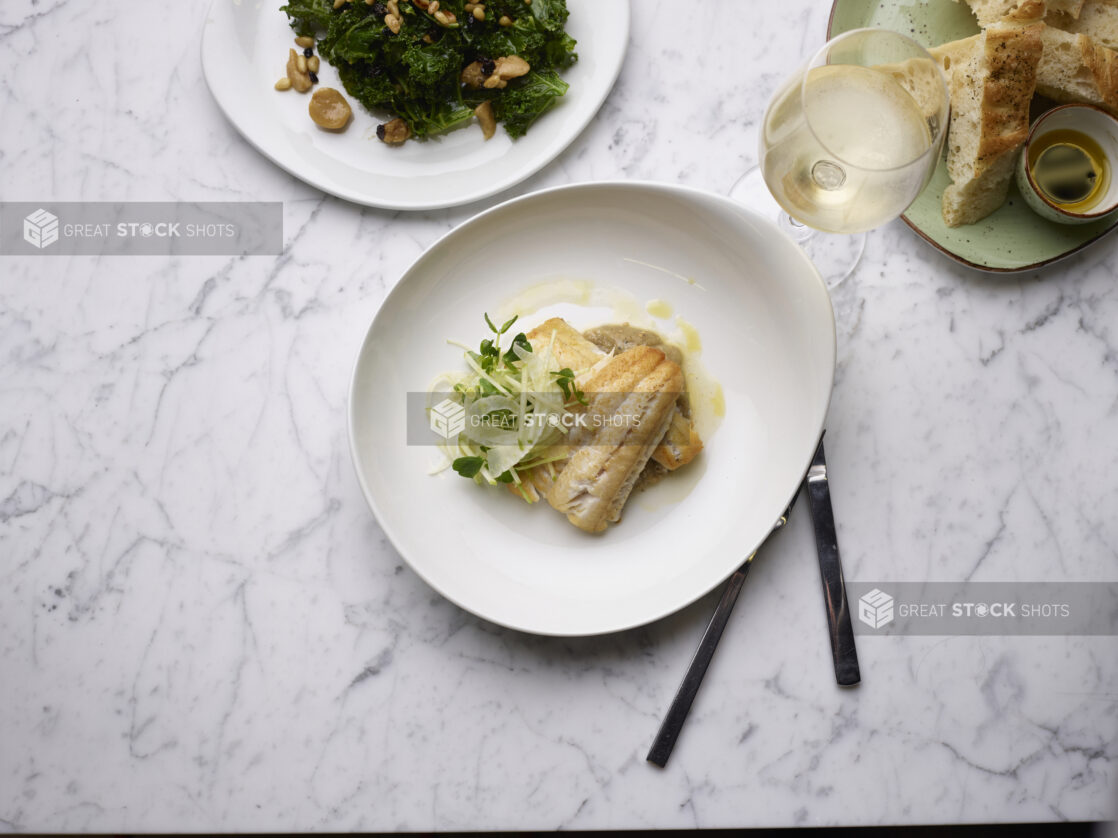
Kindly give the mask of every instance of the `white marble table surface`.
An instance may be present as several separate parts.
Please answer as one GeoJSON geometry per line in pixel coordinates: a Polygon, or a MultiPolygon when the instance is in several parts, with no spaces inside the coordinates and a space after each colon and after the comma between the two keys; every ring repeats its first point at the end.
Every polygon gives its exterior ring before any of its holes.
{"type": "MultiPolygon", "coordinates": [[[[840,692],[833,680],[808,515],[798,514],[758,560],[670,765],[661,772],[643,758],[713,605],[711,596],[658,623],[610,637],[550,640],[497,628],[442,600],[407,568],[365,506],[348,458],[344,414],[350,365],[369,321],[406,266],[443,232],[500,198],[447,211],[399,213],[358,208],[305,187],[254,152],[219,113],[202,80],[198,44],[203,4],[13,0],[0,6],[0,189],[4,200],[282,200],[287,251],[280,257],[0,258],[0,829],[38,831],[547,829],[1012,821],[1111,818],[1118,781],[1118,647],[1114,638],[862,637],[863,686],[840,692]]],[[[1118,260],[1113,239],[1043,272],[998,278],[957,267],[896,223],[872,234],[859,272],[837,292],[838,368],[827,438],[847,580],[1118,580],[1118,260]]],[[[722,192],[754,161],[754,126],[774,85],[823,39],[828,7],[820,1],[677,3],[636,0],[630,51],[619,82],[594,123],[554,164],[503,197],[546,186],[614,177],[671,181],[722,192]]]]}

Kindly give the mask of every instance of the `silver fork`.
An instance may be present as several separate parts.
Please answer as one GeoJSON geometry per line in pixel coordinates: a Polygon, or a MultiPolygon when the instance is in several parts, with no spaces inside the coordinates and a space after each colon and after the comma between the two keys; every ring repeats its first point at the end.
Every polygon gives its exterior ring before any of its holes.
{"type": "MultiPolygon", "coordinates": [[[[660,767],[664,767],[673,749],[714,653],[749,571],[750,566],[758,551],[755,550],[730,577],[719,603],[701,639],[695,654],[687,670],[647,756],[646,760],[660,767]]],[[[771,530],[770,535],[783,527],[787,522],[791,508],[795,501],[795,497],[771,530]]]]}

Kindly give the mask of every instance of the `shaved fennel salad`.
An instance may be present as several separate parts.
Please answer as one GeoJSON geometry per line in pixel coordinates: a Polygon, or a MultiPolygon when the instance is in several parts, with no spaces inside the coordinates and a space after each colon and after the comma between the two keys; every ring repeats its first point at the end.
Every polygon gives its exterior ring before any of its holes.
{"type": "Polygon", "coordinates": [[[522,331],[508,337],[519,316],[514,316],[498,328],[486,313],[484,319],[493,336],[482,340],[477,350],[451,339],[446,342],[462,349],[467,371],[443,373],[433,381],[428,393],[444,398],[437,406],[427,405],[428,412],[445,408],[447,400],[463,409],[462,429],[438,444],[445,460],[431,472],[436,473],[449,469],[482,485],[508,484],[530,503],[539,497],[523,487],[527,471],[541,466],[554,478],[553,464],[566,458],[565,439],[572,410],[588,402],[575,382],[576,371],[559,367],[553,352],[555,338],[535,349],[522,331]]]}

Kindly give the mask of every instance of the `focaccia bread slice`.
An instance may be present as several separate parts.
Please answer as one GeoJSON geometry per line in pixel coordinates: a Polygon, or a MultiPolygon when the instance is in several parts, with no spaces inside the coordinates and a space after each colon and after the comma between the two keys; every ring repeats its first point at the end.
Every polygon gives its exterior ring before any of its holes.
{"type": "Polygon", "coordinates": [[[984,37],[983,32],[972,36],[929,48],[929,53],[939,62],[947,77],[949,90],[954,69],[970,59],[983,41],[984,37]]]}
{"type": "Polygon", "coordinates": [[[1092,38],[1096,44],[1112,49],[1118,48],[1118,3],[1113,0],[1086,0],[1077,19],[1066,13],[1054,12],[1047,16],[1046,23],[1051,27],[1074,34],[1083,34],[1092,38]]]}
{"type": "Polygon", "coordinates": [[[952,111],[948,139],[948,173],[953,182],[944,192],[942,210],[946,224],[953,227],[976,222],[1000,207],[1005,199],[1012,176],[1016,153],[1028,136],[1029,106],[1035,87],[1043,47],[1041,36],[1044,24],[1011,22],[989,27],[961,48],[940,49],[936,58],[949,64],[952,111]]]}
{"type": "Polygon", "coordinates": [[[1118,52],[1101,45],[1088,35],[1071,33],[1046,25],[1042,31],[1043,53],[1037,72],[1036,92],[1059,102],[1094,104],[1118,116],[1118,52]]]}
{"type": "MultiPolygon", "coordinates": [[[[975,15],[980,27],[985,28],[1003,21],[1006,17],[1012,15],[1015,9],[1021,4],[1021,0],[964,0],[975,15]]],[[[1085,0],[1047,0],[1047,9],[1049,13],[1061,14],[1072,20],[1076,19],[1080,16],[1085,0]]]]}
{"type": "Polygon", "coordinates": [[[909,93],[920,108],[924,117],[930,120],[939,116],[943,102],[943,90],[938,61],[920,57],[914,57],[898,63],[873,65],[875,70],[889,74],[899,85],[909,93]]]}

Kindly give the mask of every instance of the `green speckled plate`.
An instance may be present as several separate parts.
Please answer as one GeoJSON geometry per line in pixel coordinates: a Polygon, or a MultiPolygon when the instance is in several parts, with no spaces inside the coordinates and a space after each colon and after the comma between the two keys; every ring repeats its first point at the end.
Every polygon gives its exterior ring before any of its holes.
{"type": "MultiPolygon", "coordinates": [[[[1033,269],[1065,257],[1089,245],[1114,229],[1118,222],[1112,218],[1086,225],[1063,225],[1044,220],[1027,207],[1015,184],[1011,184],[1008,200],[1000,209],[976,224],[954,228],[945,226],[941,213],[942,192],[950,182],[942,159],[929,185],[902,217],[906,224],[929,243],[957,261],[980,270],[995,272],[1012,272],[1033,269]]],[[[836,0],[832,8],[827,35],[828,39],[849,30],[864,27],[884,28],[903,33],[928,47],[977,34],[978,27],[967,5],[953,0],[930,0],[906,3],[895,0],[836,0]]]]}

